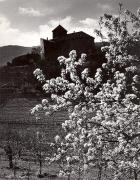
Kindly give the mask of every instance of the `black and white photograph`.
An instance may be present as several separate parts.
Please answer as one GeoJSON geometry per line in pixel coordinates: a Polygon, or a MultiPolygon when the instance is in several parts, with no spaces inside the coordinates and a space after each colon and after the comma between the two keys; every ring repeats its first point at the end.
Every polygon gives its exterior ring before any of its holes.
{"type": "Polygon", "coordinates": [[[0,180],[115,180],[140,180],[140,0],[0,0],[0,180]]]}

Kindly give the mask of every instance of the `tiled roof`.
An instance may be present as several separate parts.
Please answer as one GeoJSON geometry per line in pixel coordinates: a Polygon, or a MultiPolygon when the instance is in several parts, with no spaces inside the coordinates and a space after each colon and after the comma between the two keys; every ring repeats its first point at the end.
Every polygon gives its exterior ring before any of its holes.
{"type": "Polygon", "coordinates": [[[92,38],[94,41],[95,38],[87,34],[82,31],[78,32],[76,32],[68,34],[64,36],[58,38],[47,40],[46,41],[54,42],[58,42],[68,40],[82,38],[92,38]]]}
{"type": "Polygon", "coordinates": [[[62,30],[67,32],[67,30],[63,27],[60,25],[59,25],[53,30],[52,31],[52,32],[62,30]]]}

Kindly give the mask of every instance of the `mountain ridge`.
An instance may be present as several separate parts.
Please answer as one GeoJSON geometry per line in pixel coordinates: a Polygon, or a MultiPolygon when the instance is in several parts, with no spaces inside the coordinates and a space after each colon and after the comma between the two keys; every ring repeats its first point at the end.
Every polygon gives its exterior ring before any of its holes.
{"type": "Polygon", "coordinates": [[[30,53],[32,49],[32,47],[27,47],[16,45],[8,45],[6,46],[1,46],[0,49],[0,66],[3,66],[7,64],[7,63],[12,61],[12,59],[18,56],[30,53]]]}

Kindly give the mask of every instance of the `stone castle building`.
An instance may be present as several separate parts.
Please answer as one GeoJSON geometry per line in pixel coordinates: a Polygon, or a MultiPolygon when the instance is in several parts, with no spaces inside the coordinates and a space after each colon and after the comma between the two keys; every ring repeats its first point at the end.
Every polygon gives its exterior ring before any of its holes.
{"type": "Polygon", "coordinates": [[[92,73],[94,73],[98,66],[99,67],[102,63],[103,59],[103,55],[102,55],[100,50],[95,46],[94,37],[91,36],[81,31],[79,32],[75,32],[68,34],[66,29],[64,28],[60,25],[58,25],[52,32],[52,36],[53,38],[49,40],[47,39],[41,39],[41,44],[42,56],[44,59],[46,63],[48,77],[54,77],[58,76],[60,69],[59,64],[57,60],[58,57],[64,55],[62,56],[68,57],[70,51],[72,50],[76,50],[78,55],[79,58],[82,52],[87,54],[87,60],[90,67],[91,67],[92,73]]]}

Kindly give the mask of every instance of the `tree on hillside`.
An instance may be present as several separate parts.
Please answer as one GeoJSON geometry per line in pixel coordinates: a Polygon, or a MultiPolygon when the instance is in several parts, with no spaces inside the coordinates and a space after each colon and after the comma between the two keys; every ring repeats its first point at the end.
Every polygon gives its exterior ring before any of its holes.
{"type": "Polygon", "coordinates": [[[37,47],[33,47],[31,51],[31,54],[36,54],[40,55],[41,49],[41,47],[39,46],[37,47]]]}
{"type": "MultiPolygon", "coordinates": [[[[70,117],[61,125],[65,132],[64,136],[60,137],[59,147],[52,158],[57,161],[65,157],[65,164],[71,169],[67,172],[68,177],[79,168],[83,172],[83,176],[86,175],[87,170],[93,168],[98,168],[98,179],[102,180],[102,173],[107,172],[106,176],[111,179],[115,180],[124,179],[125,176],[133,179],[138,180],[138,175],[140,171],[140,120],[139,116],[140,114],[139,91],[137,87],[138,77],[136,74],[136,67],[132,64],[139,59],[131,55],[128,50],[140,37],[140,9],[136,15],[129,11],[122,11],[122,6],[120,3],[120,11],[118,16],[114,16],[107,14],[100,18],[100,30],[96,32],[103,38],[102,30],[105,30],[109,44],[110,45],[101,49],[106,52],[107,63],[102,64],[102,68],[98,68],[93,79],[89,75],[89,71],[87,68],[79,72],[79,67],[82,67],[86,60],[86,55],[82,54],[78,60],[75,50],[71,51],[68,59],[62,56],[58,58],[58,60],[61,66],[61,76],[54,79],[46,80],[40,69],[36,69],[34,73],[38,80],[42,82],[44,91],[47,93],[51,93],[51,99],[54,103],[50,102],[46,99],[43,99],[41,104],[35,106],[32,111],[37,117],[42,109],[46,115],[50,115],[56,111],[66,110],[70,117]]],[[[63,173],[66,174],[65,170],[63,173]]]]}
{"type": "Polygon", "coordinates": [[[9,164],[9,168],[13,169],[17,168],[17,164],[15,164],[17,159],[19,160],[21,157],[24,150],[24,141],[21,131],[14,129],[14,130],[9,129],[8,131],[3,131],[1,134],[1,142],[3,149],[4,147],[5,153],[6,154],[9,164]]]}

